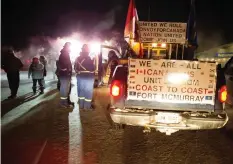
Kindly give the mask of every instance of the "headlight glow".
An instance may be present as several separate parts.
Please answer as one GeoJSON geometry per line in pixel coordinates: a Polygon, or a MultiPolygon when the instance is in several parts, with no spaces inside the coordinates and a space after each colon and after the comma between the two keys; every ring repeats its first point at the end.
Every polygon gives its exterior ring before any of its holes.
{"type": "Polygon", "coordinates": [[[75,40],[72,40],[71,43],[70,52],[71,50],[70,55],[71,59],[74,60],[78,57],[76,56],[79,56],[80,51],[81,53],[82,43],[79,42],[75,40]]]}
{"type": "Polygon", "coordinates": [[[93,43],[90,43],[90,52],[97,53],[99,53],[101,48],[101,44],[97,42],[93,43]]]}
{"type": "Polygon", "coordinates": [[[157,47],[157,43],[152,43],[152,47],[157,47]]]}
{"type": "Polygon", "coordinates": [[[101,43],[97,41],[93,41],[89,42],[89,41],[82,40],[82,42],[78,39],[70,37],[66,37],[68,38],[64,38],[60,39],[60,47],[62,47],[66,42],[70,42],[71,43],[70,52],[70,57],[73,62],[78,56],[79,56],[81,51],[82,51],[82,47],[84,43],[88,44],[90,53],[90,55],[92,58],[99,54],[101,49],[101,43]]]}
{"type": "Polygon", "coordinates": [[[166,44],[164,43],[162,43],[161,47],[164,48],[166,47],[166,44]]]}

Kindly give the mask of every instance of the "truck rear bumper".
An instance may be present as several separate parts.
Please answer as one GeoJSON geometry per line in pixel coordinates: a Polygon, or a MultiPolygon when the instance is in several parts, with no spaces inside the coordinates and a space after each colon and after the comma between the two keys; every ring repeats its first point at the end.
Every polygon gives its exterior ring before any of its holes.
{"type": "MultiPolygon", "coordinates": [[[[156,116],[158,112],[162,112],[160,111],[156,111],[146,113],[134,112],[129,112],[118,109],[111,108],[110,111],[110,115],[112,119],[115,123],[123,124],[135,126],[139,126],[150,127],[154,128],[159,129],[163,128],[168,129],[185,130],[216,129],[222,128],[227,123],[228,119],[228,115],[224,112],[216,114],[203,113],[185,112],[175,112],[179,114],[180,118],[180,119],[179,123],[161,123],[156,120],[156,116]]],[[[174,112],[166,112],[169,113],[176,113],[174,112]]]]}

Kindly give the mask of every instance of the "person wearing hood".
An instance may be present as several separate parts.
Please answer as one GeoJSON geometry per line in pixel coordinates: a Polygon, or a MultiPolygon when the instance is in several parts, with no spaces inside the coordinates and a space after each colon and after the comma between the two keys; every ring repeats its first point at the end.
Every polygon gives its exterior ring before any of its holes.
{"type": "Polygon", "coordinates": [[[93,59],[92,61],[89,55],[89,48],[87,44],[84,44],[82,48],[82,52],[80,52],[80,56],[76,59],[74,67],[77,74],[77,84],[79,108],[83,110],[93,110],[92,103],[93,90],[94,80],[94,73],[95,69],[93,59]]]}
{"type": "Polygon", "coordinates": [[[11,95],[7,98],[10,99],[16,98],[18,89],[19,88],[20,76],[19,72],[23,65],[19,58],[17,58],[14,54],[14,53],[13,49],[9,48],[5,48],[7,49],[2,49],[2,57],[1,68],[6,72],[9,85],[10,91],[11,89],[11,95]]]}
{"type": "Polygon", "coordinates": [[[60,51],[61,53],[57,62],[57,72],[59,76],[60,86],[60,103],[62,107],[67,108],[72,107],[74,106],[72,102],[70,100],[71,82],[72,72],[72,66],[70,58],[70,48],[71,44],[70,42],[66,42],[62,50],[60,51]]]}
{"type": "Polygon", "coordinates": [[[32,75],[33,84],[33,88],[32,86],[33,92],[35,94],[36,94],[37,82],[38,82],[40,89],[40,94],[43,94],[44,92],[43,80],[44,76],[44,66],[41,62],[40,64],[39,58],[35,57],[33,57],[31,65],[29,67],[28,76],[29,80],[32,75]]]}

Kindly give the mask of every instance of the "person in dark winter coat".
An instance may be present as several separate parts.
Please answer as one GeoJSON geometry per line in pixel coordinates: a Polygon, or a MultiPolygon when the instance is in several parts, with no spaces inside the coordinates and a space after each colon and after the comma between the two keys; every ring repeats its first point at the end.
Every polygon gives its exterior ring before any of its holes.
{"type": "Polygon", "coordinates": [[[23,66],[22,62],[16,56],[15,58],[14,51],[12,49],[8,48],[7,49],[2,51],[2,58],[1,67],[7,74],[8,81],[11,92],[11,95],[7,98],[9,99],[16,98],[18,89],[19,88],[20,76],[19,72],[20,70],[23,66]]]}
{"type": "Polygon", "coordinates": [[[56,62],[56,69],[55,73],[57,77],[58,81],[57,82],[57,89],[60,90],[60,83],[59,76],[58,63],[58,59],[56,62]]]}
{"type": "Polygon", "coordinates": [[[40,62],[44,65],[44,71],[43,76],[44,76],[42,80],[43,85],[45,88],[45,79],[44,78],[46,77],[47,73],[47,61],[45,57],[46,56],[41,55],[39,58],[40,62]]]}
{"type": "Polygon", "coordinates": [[[73,103],[71,102],[70,101],[70,90],[71,84],[72,70],[72,66],[70,58],[70,48],[71,44],[70,42],[66,42],[62,50],[60,51],[61,53],[59,57],[58,64],[57,62],[58,69],[57,71],[59,76],[60,84],[60,102],[61,106],[66,108],[73,107],[73,103]]]}
{"type": "Polygon", "coordinates": [[[44,87],[43,83],[44,75],[44,65],[41,63],[40,62],[38,58],[36,57],[35,56],[32,60],[32,62],[29,68],[28,74],[28,78],[30,78],[32,76],[33,83],[33,87],[32,87],[34,95],[35,94],[36,94],[37,83],[38,81],[40,88],[40,92],[41,90],[40,94],[43,94],[44,92],[44,87]]]}
{"type": "Polygon", "coordinates": [[[92,101],[93,92],[94,78],[94,73],[95,69],[93,59],[92,61],[89,55],[89,50],[88,45],[84,44],[82,48],[82,52],[81,52],[79,57],[76,59],[74,67],[77,74],[77,86],[79,102],[79,108],[81,109],[92,110],[92,108],[93,108],[91,103],[92,101]]]}

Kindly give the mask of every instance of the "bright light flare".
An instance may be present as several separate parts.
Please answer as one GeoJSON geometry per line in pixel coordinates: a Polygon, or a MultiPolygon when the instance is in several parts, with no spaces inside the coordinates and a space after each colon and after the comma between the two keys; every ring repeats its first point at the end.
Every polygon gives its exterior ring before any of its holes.
{"type": "Polygon", "coordinates": [[[91,41],[91,42],[86,40],[81,37],[77,36],[73,36],[69,37],[61,38],[57,39],[56,44],[53,45],[60,51],[66,42],[70,42],[71,43],[70,52],[70,57],[72,61],[76,61],[74,60],[79,56],[82,49],[83,44],[88,44],[90,52],[90,55],[92,58],[99,54],[101,49],[101,43],[97,41],[91,41]]]}
{"type": "Polygon", "coordinates": [[[67,42],[70,42],[71,43],[70,50],[70,57],[73,62],[77,57],[78,57],[80,52],[81,52],[82,44],[82,43],[77,40],[70,38],[64,38],[66,39],[62,39],[63,45],[67,42]]]}
{"type": "Polygon", "coordinates": [[[83,44],[77,41],[73,40],[72,42],[71,40],[71,44],[70,51],[71,51],[70,56],[73,60],[74,59],[79,56],[80,51],[81,52],[82,45],[83,44]]]}
{"type": "Polygon", "coordinates": [[[101,45],[100,43],[96,42],[94,43],[90,43],[90,52],[93,53],[100,53],[101,45]]]}
{"type": "Polygon", "coordinates": [[[160,44],[156,43],[152,43],[152,46],[153,48],[158,47],[166,48],[166,43],[161,43],[163,44],[158,43],[160,44]]]}
{"type": "Polygon", "coordinates": [[[111,44],[109,41],[105,40],[103,44],[108,46],[112,45],[111,44]]]}
{"type": "Polygon", "coordinates": [[[161,47],[164,48],[166,47],[166,44],[164,43],[162,43],[161,47]]]}
{"type": "Polygon", "coordinates": [[[157,43],[152,43],[152,47],[157,47],[157,43]]]}
{"type": "Polygon", "coordinates": [[[170,73],[169,75],[168,73],[167,79],[169,83],[174,84],[182,84],[188,81],[186,80],[189,80],[189,75],[185,73],[170,73]]]}

